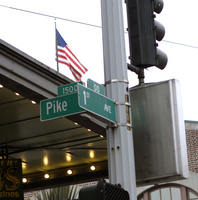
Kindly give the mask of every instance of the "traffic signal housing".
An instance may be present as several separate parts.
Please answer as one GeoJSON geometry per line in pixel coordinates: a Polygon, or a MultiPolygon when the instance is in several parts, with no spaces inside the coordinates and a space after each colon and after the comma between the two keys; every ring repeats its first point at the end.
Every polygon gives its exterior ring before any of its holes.
{"type": "Polygon", "coordinates": [[[155,13],[159,14],[163,8],[163,0],[126,0],[127,11],[128,21],[129,41],[130,49],[130,56],[131,64],[137,67],[146,68],[151,66],[155,66],[162,70],[164,69],[167,63],[167,56],[164,52],[157,48],[158,44],[157,42],[162,40],[165,34],[165,30],[164,26],[155,20],[155,13]]]}
{"type": "Polygon", "coordinates": [[[129,200],[129,193],[125,190],[120,187],[117,186],[106,182],[105,180],[100,180],[97,184],[97,185],[88,186],[81,189],[79,193],[79,200],[129,200]]]}

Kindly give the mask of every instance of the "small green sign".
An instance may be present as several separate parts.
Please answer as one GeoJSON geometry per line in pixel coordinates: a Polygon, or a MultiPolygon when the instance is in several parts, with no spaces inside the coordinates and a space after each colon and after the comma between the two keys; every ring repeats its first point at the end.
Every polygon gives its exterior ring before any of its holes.
{"type": "Polygon", "coordinates": [[[104,86],[90,79],[88,79],[88,88],[89,88],[96,92],[97,93],[104,95],[105,95],[105,91],[104,86]]]}
{"type": "Polygon", "coordinates": [[[101,117],[107,120],[112,122],[116,122],[116,118],[115,103],[114,101],[90,89],[85,87],[82,85],[78,84],[78,102],[80,107],[101,117]]]}
{"type": "Polygon", "coordinates": [[[79,113],[84,112],[84,109],[80,108],[78,105],[78,93],[72,93],[72,94],[61,96],[55,98],[44,100],[40,102],[40,113],[41,121],[44,121],[57,118],[66,116],[79,113]]]}
{"type": "Polygon", "coordinates": [[[23,191],[22,174],[22,170],[21,159],[0,159],[0,199],[5,200],[24,200],[23,191]]]}
{"type": "Polygon", "coordinates": [[[72,94],[73,93],[77,93],[77,85],[78,83],[83,84],[81,80],[80,82],[76,82],[74,83],[68,84],[61,86],[58,87],[58,96],[72,94]]]}

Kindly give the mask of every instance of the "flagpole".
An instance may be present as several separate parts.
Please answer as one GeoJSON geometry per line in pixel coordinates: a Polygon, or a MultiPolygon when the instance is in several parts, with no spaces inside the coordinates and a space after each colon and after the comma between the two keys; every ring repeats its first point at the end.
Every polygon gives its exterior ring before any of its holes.
{"type": "MultiPolygon", "coordinates": [[[[57,70],[59,73],[59,69],[58,58],[58,49],[57,38],[57,34],[56,21],[55,22],[55,36],[56,50],[56,54],[57,66],[57,70]]],[[[55,20],[56,20],[56,19],[55,18],[55,20]]]]}

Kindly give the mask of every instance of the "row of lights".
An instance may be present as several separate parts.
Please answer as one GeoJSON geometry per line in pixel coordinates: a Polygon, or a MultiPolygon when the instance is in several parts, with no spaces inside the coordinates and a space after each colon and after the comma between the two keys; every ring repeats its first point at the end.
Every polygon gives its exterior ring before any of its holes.
{"type": "MultiPolygon", "coordinates": [[[[16,92],[15,93],[16,96],[20,96],[20,94],[16,92]]],[[[32,100],[31,101],[32,104],[36,104],[36,102],[32,100]]],[[[3,88],[3,85],[0,84],[0,88],[3,88]]],[[[91,132],[91,129],[86,129],[90,132],[91,132]]],[[[79,125],[76,121],[75,124],[75,125],[79,125]]],[[[102,135],[100,135],[100,137],[105,137],[102,135]]]]}
{"type": "MultiPolygon", "coordinates": [[[[15,95],[17,96],[21,95],[19,93],[15,92],[15,95]]],[[[36,102],[32,100],[31,101],[32,104],[36,104],[36,102]]],[[[73,124],[78,125],[80,125],[76,122],[73,124]]],[[[91,129],[86,129],[90,132],[91,132],[91,129]]],[[[3,87],[0,83],[0,88],[2,88],[3,87]]],[[[100,135],[100,137],[105,137],[102,135],[100,135]]]]}
{"type": "MultiPolygon", "coordinates": [[[[20,94],[16,92],[15,93],[16,96],[20,96],[20,94]]],[[[32,100],[31,101],[32,104],[36,104],[36,102],[32,100]]]]}
{"type": "MultiPolygon", "coordinates": [[[[16,92],[15,93],[16,96],[20,96],[20,94],[16,92]]],[[[31,101],[32,104],[36,104],[36,102],[32,100],[31,101]]],[[[3,85],[0,84],[0,88],[3,88],[3,85]]]]}
{"type": "MultiPolygon", "coordinates": [[[[80,125],[76,122],[74,122],[75,125],[80,125]]],[[[86,129],[90,132],[91,132],[91,129],[86,129]]],[[[102,135],[100,135],[100,137],[105,137],[102,135]]]]}
{"type": "MultiPolygon", "coordinates": [[[[50,177],[50,175],[49,174],[45,174],[44,177],[45,179],[49,179],[50,177]]],[[[67,173],[68,175],[72,175],[73,174],[72,170],[68,170],[67,173]]],[[[22,181],[23,183],[27,183],[28,182],[27,178],[23,178],[22,181]]],[[[95,166],[91,166],[90,168],[93,172],[96,168],[95,166]]],[[[16,92],[15,93],[16,96],[20,96],[20,94],[16,92]]],[[[31,102],[32,104],[36,104],[36,102],[32,100],[31,102]]],[[[3,85],[0,84],[0,88],[3,88],[3,85]]],[[[91,132],[91,129],[86,129],[90,132],[91,132]]],[[[75,125],[79,125],[76,121],[75,124],[75,125]]],[[[100,135],[100,137],[105,137],[102,135],[100,135]]]]}
{"type": "MultiPolygon", "coordinates": [[[[70,168],[68,171],[67,169],[67,174],[70,175],[74,174],[73,173],[73,172],[70,168]]],[[[47,179],[51,178],[50,177],[50,175],[46,173],[45,175],[44,173],[44,178],[47,179]]],[[[23,183],[27,183],[28,181],[28,179],[27,178],[23,178],[22,181],[23,183]]],[[[90,166],[91,171],[95,171],[96,169],[96,167],[92,165],[91,168],[90,166]]]]}

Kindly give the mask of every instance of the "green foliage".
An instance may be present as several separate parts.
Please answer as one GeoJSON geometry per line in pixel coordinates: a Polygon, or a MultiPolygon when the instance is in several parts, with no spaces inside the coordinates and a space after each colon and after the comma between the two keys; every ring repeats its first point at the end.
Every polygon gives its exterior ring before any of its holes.
{"type": "Polygon", "coordinates": [[[39,191],[37,195],[35,197],[36,200],[67,200],[67,199],[69,200],[76,199],[78,195],[78,193],[79,191],[77,186],[75,185],[71,186],[66,186],[55,188],[48,189],[39,191]]]}

